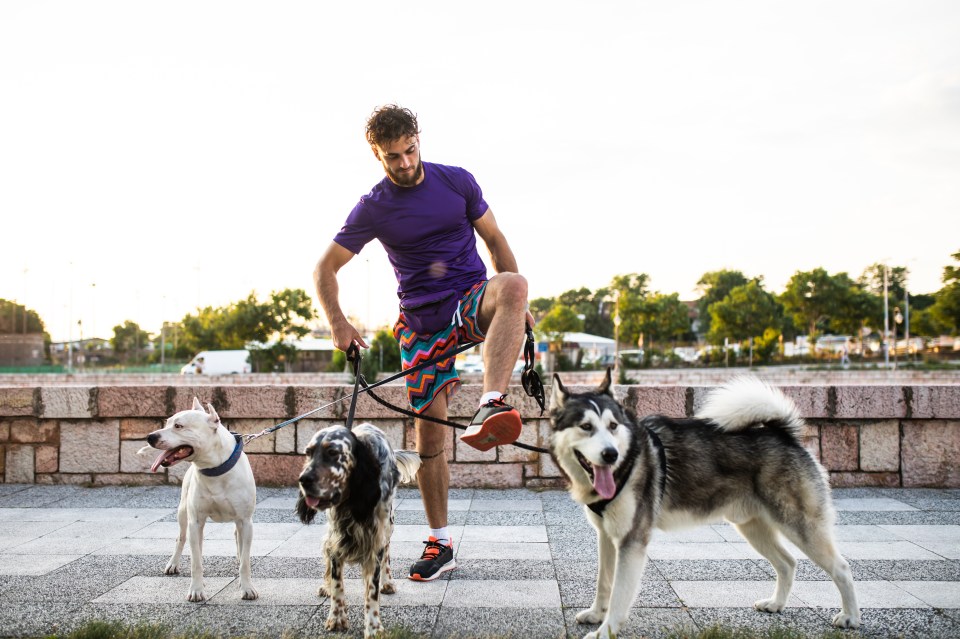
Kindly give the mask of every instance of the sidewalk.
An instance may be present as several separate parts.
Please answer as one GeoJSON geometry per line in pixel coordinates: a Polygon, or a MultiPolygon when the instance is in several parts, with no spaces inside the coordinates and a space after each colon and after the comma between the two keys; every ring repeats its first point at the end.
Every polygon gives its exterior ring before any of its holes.
{"type": "MultiPolygon", "coordinates": [[[[329,637],[322,627],[329,603],[315,595],[322,576],[320,545],[324,525],[303,526],[294,518],[295,489],[259,489],[253,548],[253,577],[261,598],[247,602],[239,599],[232,525],[207,523],[204,550],[207,603],[186,602],[190,559],[183,557],[180,577],[161,574],[174,546],[179,487],[94,488],[0,484],[0,636],[40,636],[56,632],[63,634],[91,620],[149,621],[184,630],[199,627],[209,633],[271,637],[329,637]]],[[[398,594],[381,596],[385,627],[403,626],[429,637],[511,636],[529,638],[581,637],[596,626],[578,626],[573,616],[592,602],[596,567],[595,533],[565,491],[452,489],[450,511],[459,568],[433,583],[418,583],[402,578],[421,551],[426,522],[417,491],[404,489],[398,501],[392,551],[398,594]]],[[[840,489],[833,491],[838,513],[837,537],[841,551],[853,566],[863,617],[863,637],[960,637],[960,490],[840,489]]],[[[655,536],[641,592],[620,637],[663,636],[663,626],[705,627],[715,623],[760,628],[786,624],[817,635],[829,629],[829,620],[839,607],[839,594],[826,575],[791,547],[800,563],[789,609],[776,616],[753,611],[752,602],[773,592],[773,570],[728,525],[715,525],[655,536]]],[[[358,572],[352,567],[346,574],[352,636],[361,636],[362,600],[358,572]]]]}

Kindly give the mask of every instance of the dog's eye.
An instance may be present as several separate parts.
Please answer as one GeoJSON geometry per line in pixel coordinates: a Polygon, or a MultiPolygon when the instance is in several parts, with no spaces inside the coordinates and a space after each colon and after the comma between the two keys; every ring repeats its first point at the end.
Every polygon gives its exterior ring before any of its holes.
{"type": "Polygon", "coordinates": [[[181,429],[182,427],[183,426],[179,423],[175,423],[174,425],[174,429],[181,429]]]}
{"type": "Polygon", "coordinates": [[[587,422],[584,422],[579,425],[580,428],[585,431],[591,431],[593,427],[591,423],[587,422]]]}
{"type": "Polygon", "coordinates": [[[616,429],[619,425],[617,422],[613,422],[608,427],[610,431],[615,431],[616,429]]]}
{"type": "Polygon", "coordinates": [[[325,448],[324,453],[324,457],[329,461],[336,461],[339,456],[339,450],[335,447],[329,447],[325,448]]]}

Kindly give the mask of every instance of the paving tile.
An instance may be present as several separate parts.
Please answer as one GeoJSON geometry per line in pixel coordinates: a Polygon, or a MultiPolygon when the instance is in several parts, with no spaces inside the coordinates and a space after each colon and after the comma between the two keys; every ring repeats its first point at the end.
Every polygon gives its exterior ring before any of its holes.
{"type": "Polygon", "coordinates": [[[960,609],[960,583],[954,582],[922,581],[896,581],[896,585],[926,604],[935,608],[945,608],[960,609]]]}
{"type": "Polygon", "coordinates": [[[949,611],[939,611],[932,609],[867,609],[862,612],[862,623],[858,634],[869,639],[917,638],[930,639],[955,639],[960,636],[960,623],[950,618],[949,611]]]}
{"type": "Polygon", "coordinates": [[[939,542],[960,541],[960,525],[880,525],[877,527],[902,539],[913,542],[921,542],[934,541],[939,542]]]}
{"type": "Polygon", "coordinates": [[[509,500],[489,500],[476,498],[472,501],[470,511],[497,512],[543,512],[543,506],[540,500],[527,499],[509,500]]]}
{"type": "Polygon", "coordinates": [[[760,558],[759,554],[746,543],[703,543],[653,542],[648,547],[648,558],[655,560],[703,559],[753,559],[760,558]]]}
{"type": "Polygon", "coordinates": [[[899,500],[884,497],[878,498],[848,498],[834,499],[834,506],[837,511],[877,511],[881,512],[898,511],[916,511],[918,509],[899,500]]]}
{"type": "Polygon", "coordinates": [[[565,622],[561,610],[547,607],[539,608],[494,608],[490,607],[472,608],[460,608],[450,611],[445,608],[441,612],[436,624],[433,636],[440,637],[522,637],[526,639],[553,639],[566,636],[565,622]]]}
{"type": "Polygon", "coordinates": [[[960,559],[960,540],[948,541],[941,542],[933,541],[917,542],[917,545],[945,559],[960,559]]]}
{"type": "MultiPolygon", "coordinates": [[[[93,600],[93,603],[116,604],[181,604],[185,602],[190,587],[191,579],[187,576],[178,576],[148,577],[135,576],[93,600]]],[[[204,591],[208,600],[234,580],[228,577],[209,577],[204,575],[204,591]]]]}
{"type": "Polygon", "coordinates": [[[243,607],[256,606],[260,607],[273,606],[309,606],[318,605],[326,599],[317,596],[320,579],[298,578],[253,578],[254,586],[258,593],[258,599],[252,600],[242,600],[240,592],[239,579],[234,580],[207,601],[209,605],[237,605],[243,607]]]}
{"type": "Polygon", "coordinates": [[[555,580],[505,580],[449,580],[442,604],[446,608],[559,608],[561,604],[559,588],[555,580]]]}
{"type": "Polygon", "coordinates": [[[859,560],[851,564],[862,565],[878,578],[893,581],[901,580],[910,581],[919,581],[923,580],[960,582],[960,561],[956,560],[928,561],[920,560],[859,560]]]}
{"type": "MultiPolygon", "coordinates": [[[[855,584],[858,604],[863,608],[920,608],[929,607],[923,601],[897,586],[896,582],[880,581],[862,581],[855,584]]],[[[825,582],[797,581],[794,586],[791,596],[795,596],[806,605],[821,608],[840,608],[840,594],[833,582],[825,582]]]]}
{"type": "Polygon", "coordinates": [[[503,560],[516,559],[525,559],[546,560],[551,558],[551,552],[548,543],[481,542],[474,541],[472,542],[462,542],[456,550],[456,559],[499,559],[503,560]]]}
{"type": "Polygon", "coordinates": [[[30,555],[42,556],[47,555],[85,555],[120,541],[120,538],[97,537],[93,538],[62,538],[40,537],[7,549],[0,551],[0,557],[7,554],[30,555]]]}
{"type": "Polygon", "coordinates": [[[942,557],[913,543],[904,541],[898,542],[858,542],[838,542],[838,549],[846,559],[893,559],[936,560],[942,557]]]}
{"type": "MultiPolygon", "coordinates": [[[[418,500],[405,500],[395,507],[395,511],[424,511],[424,507],[422,501],[418,500]]],[[[471,499],[451,499],[448,500],[448,511],[460,511],[465,512],[470,510],[471,499]]]]}
{"type": "Polygon", "coordinates": [[[251,602],[243,602],[235,606],[202,605],[190,618],[189,630],[202,635],[209,635],[215,629],[215,635],[227,637],[248,636],[268,638],[272,639],[289,635],[300,636],[318,610],[316,606],[255,606],[243,605],[251,602]]]}
{"type": "MultiPolygon", "coordinates": [[[[667,637],[689,636],[696,630],[696,626],[688,611],[675,608],[633,608],[621,628],[618,637],[643,637],[649,639],[663,639],[667,637]]],[[[580,608],[566,608],[564,614],[569,637],[580,637],[598,628],[600,624],[581,624],[576,621],[576,615],[580,612],[580,608]]]]}
{"type": "MultiPolygon", "coordinates": [[[[124,538],[112,542],[91,552],[95,554],[123,554],[128,555],[151,554],[172,554],[175,546],[175,539],[171,537],[166,540],[147,538],[124,538]]],[[[235,557],[237,552],[236,545],[232,539],[228,540],[213,539],[204,541],[202,548],[202,554],[204,558],[216,556],[235,557]]],[[[280,540],[261,540],[254,538],[251,548],[251,556],[259,556],[268,555],[282,543],[280,540]]],[[[183,548],[183,557],[190,557],[190,547],[188,542],[183,548]]]]}
{"type": "MultiPolygon", "coordinates": [[[[684,606],[692,608],[727,608],[732,607],[741,608],[745,607],[752,608],[755,601],[770,597],[774,591],[775,581],[762,581],[745,582],[737,581],[670,581],[671,585],[677,593],[684,606]]],[[[792,607],[803,607],[805,603],[796,596],[795,591],[788,597],[787,606],[792,607]]]]}
{"type": "Polygon", "coordinates": [[[284,510],[293,512],[295,508],[297,500],[296,496],[291,497],[271,497],[257,502],[256,509],[271,509],[284,510]]]}
{"type": "Polygon", "coordinates": [[[489,526],[475,525],[466,527],[463,532],[462,543],[473,542],[482,542],[529,543],[546,543],[548,539],[546,530],[544,526],[489,526]]]}

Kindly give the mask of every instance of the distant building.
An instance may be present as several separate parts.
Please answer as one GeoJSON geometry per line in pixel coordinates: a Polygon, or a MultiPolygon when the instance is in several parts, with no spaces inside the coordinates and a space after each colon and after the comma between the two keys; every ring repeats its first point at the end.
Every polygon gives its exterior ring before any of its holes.
{"type": "Polygon", "coordinates": [[[44,333],[27,333],[25,334],[0,334],[0,366],[11,367],[33,367],[45,364],[44,333]]]}

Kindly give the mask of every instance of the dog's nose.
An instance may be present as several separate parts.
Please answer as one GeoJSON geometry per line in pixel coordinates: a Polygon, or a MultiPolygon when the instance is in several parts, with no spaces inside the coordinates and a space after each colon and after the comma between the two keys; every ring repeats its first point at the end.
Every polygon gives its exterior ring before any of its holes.
{"type": "Polygon", "coordinates": [[[613,447],[607,447],[601,452],[601,456],[604,462],[608,464],[614,463],[617,459],[619,455],[617,449],[613,447]]]}
{"type": "Polygon", "coordinates": [[[151,447],[155,447],[155,444],[159,441],[160,437],[159,433],[153,432],[148,435],[147,439],[148,443],[151,447]]]}

